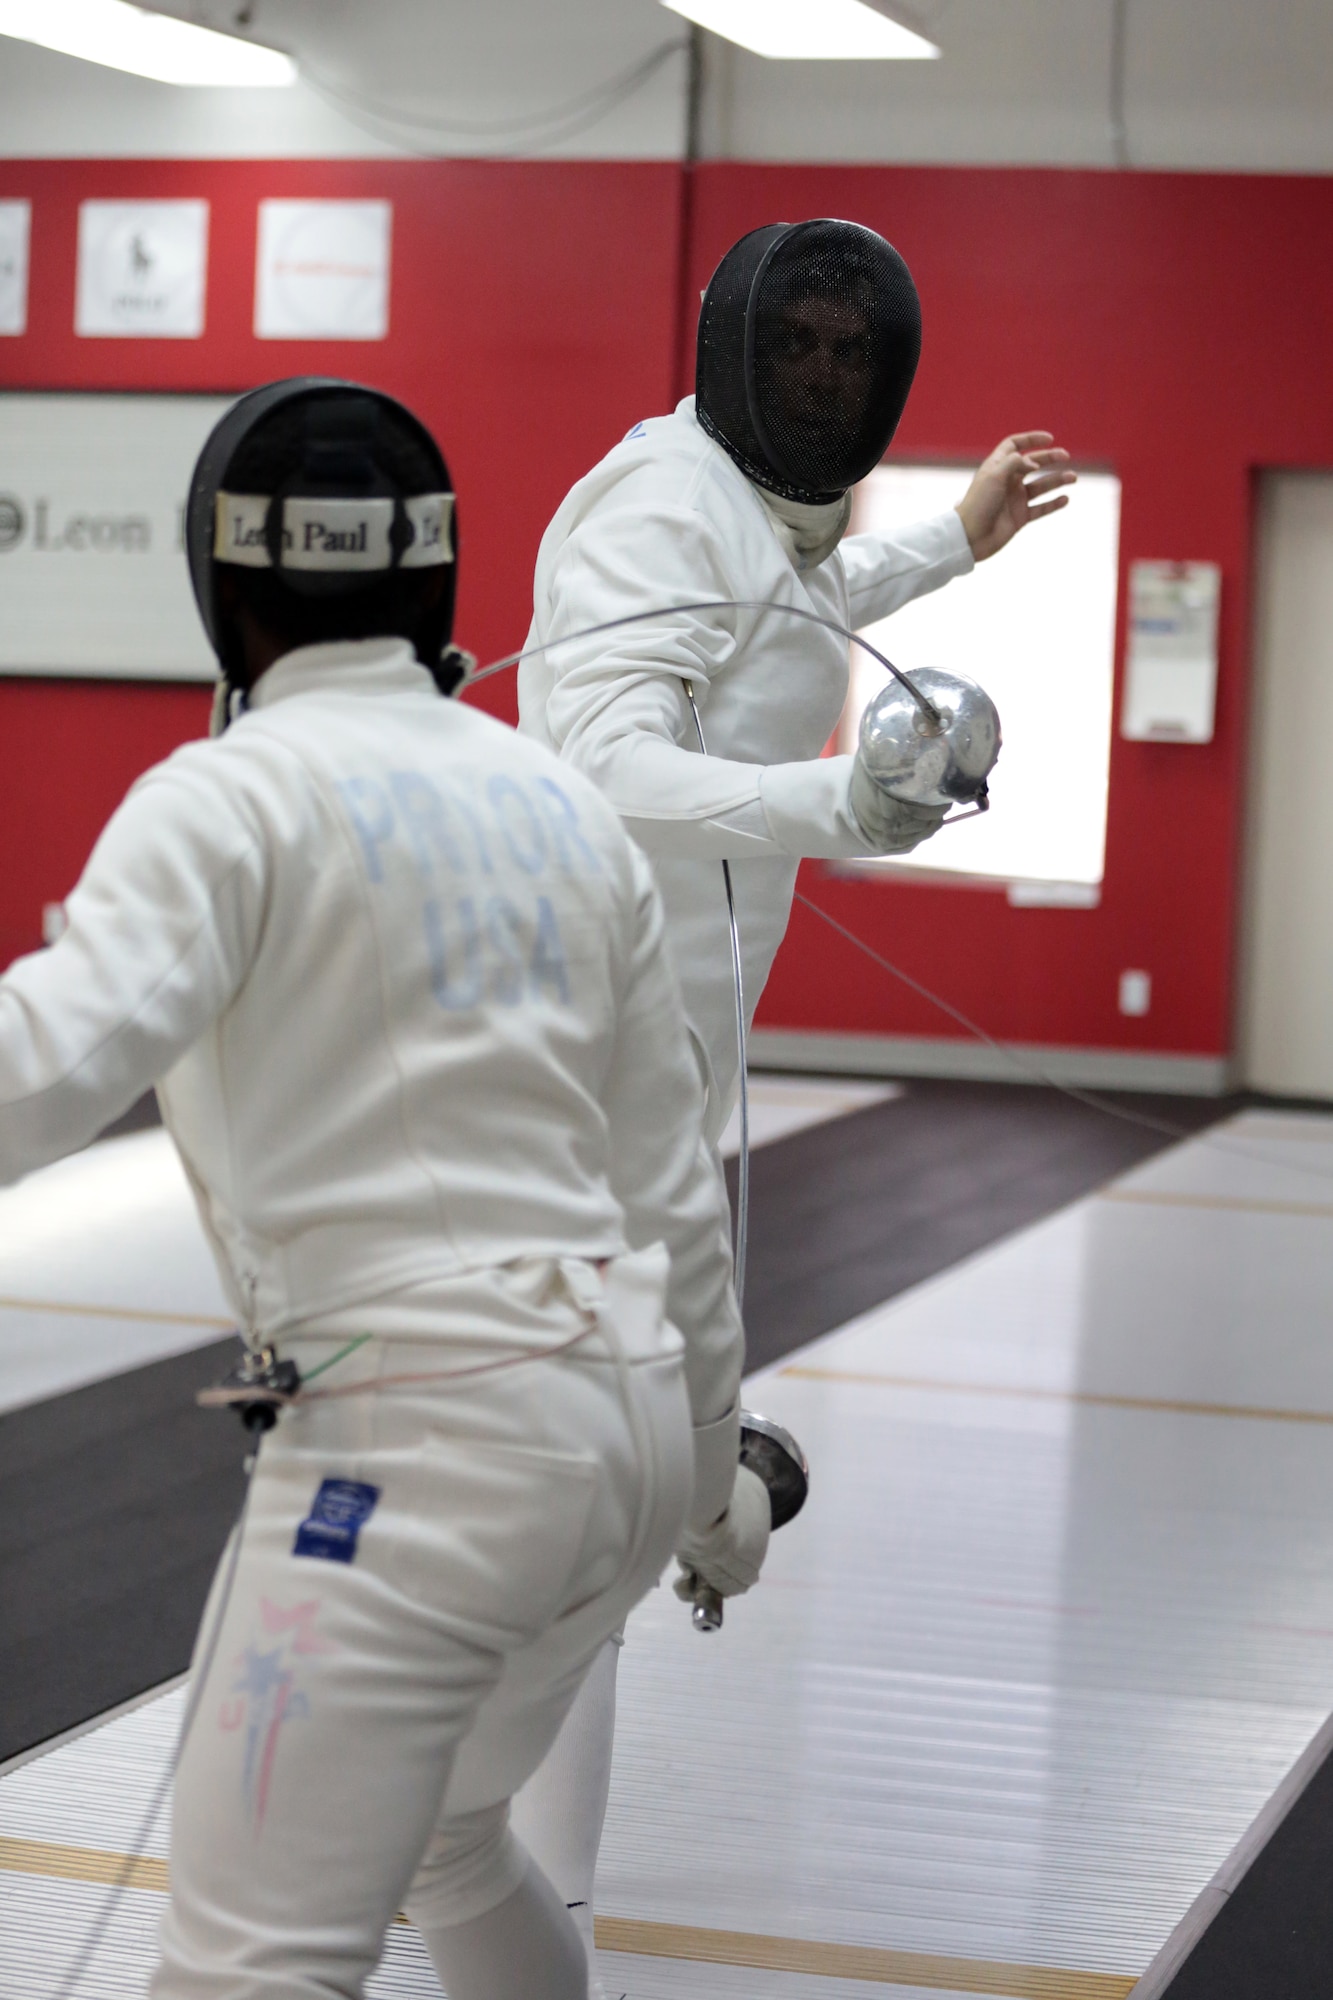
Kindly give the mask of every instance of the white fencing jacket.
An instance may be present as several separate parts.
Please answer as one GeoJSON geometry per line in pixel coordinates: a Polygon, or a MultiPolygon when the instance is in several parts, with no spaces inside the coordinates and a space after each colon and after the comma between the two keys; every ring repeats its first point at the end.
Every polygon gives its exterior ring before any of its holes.
{"type": "Polygon", "coordinates": [[[68,905],[69,928],[54,947],[18,961],[0,981],[0,1183],[83,1145],[154,1081],[230,1293],[247,1329],[262,1337],[412,1285],[533,1256],[601,1260],[661,1240],[671,1255],[667,1312],[684,1336],[696,1423],[719,1417],[736,1398],[742,1346],[718,1181],[701,1139],[703,1104],[650,870],[594,786],[480,711],[441,698],[405,642],[379,640],[293,651],[261,677],[248,711],[218,741],[189,744],[139,780],[108,824],[68,905]]]}
{"type": "MultiPolygon", "coordinates": [[[[852,758],[821,756],[840,718],[848,688],[848,643],[836,634],[768,607],[673,612],[665,608],[640,623],[555,648],[523,663],[519,673],[520,729],[553,748],[603,789],[654,863],[686,1007],[710,1068],[710,1137],[726,1122],[738,1075],[730,949],[720,858],[730,858],[741,938],[747,1011],[752,1016],[787,925],[799,858],[870,853],[847,804],[852,758]],[[694,687],[709,755],[700,757],[682,680],[694,687]]],[[[894,535],[853,535],[816,569],[796,572],[756,489],[699,426],[689,397],[670,416],[642,422],[571,490],[543,537],[537,564],[531,646],[621,616],[698,600],[731,598],[818,612],[851,629],[869,625],[974,566],[961,521],[954,510],[894,535]]]]}

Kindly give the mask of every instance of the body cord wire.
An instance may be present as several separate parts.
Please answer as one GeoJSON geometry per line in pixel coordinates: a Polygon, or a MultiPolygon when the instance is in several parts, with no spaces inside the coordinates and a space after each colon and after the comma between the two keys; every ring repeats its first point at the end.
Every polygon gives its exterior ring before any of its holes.
{"type": "Polygon", "coordinates": [[[258,1440],[245,1461],[246,1483],[228,1551],[226,1568],[214,1619],[201,1650],[197,1670],[192,1674],[185,1709],[173,1751],[151,1797],[129,1848],[96,1916],[92,1919],[82,1944],[53,1993],[50,2000],[73,2000],[78,1984],[98,1954],[125,1893],[143,1856],[177,1773],[202,1702],[232,1598],[258,1457],[258,1440]]]}
{"type": "Polygon", "coordinates": [[[1180,1141],[1193,1140],[1213,1150],[1320,1181],[1333,1180],[1333,1173],[1310,1163],[1276,1157],[1246,1143],[1242,1135],[1230,1140],[1215,1128],[1194,1129],[1110,1103],[1100,1094],[1058,1081],[1045,1070],[1024,1058],[1012,1045],[997,1040],[957,1008],[887,959],[822,907],[797,890],[793,898],[887,972],[1003,1058],[1034,1083],[1122,1123],[1180,1141]]]}
{"type": "MultiPolygon", "coordinates": [[[[729,861],[724,858],[721,863],[728,915],[733,976],[739,1086],[740,1139],[736,1231],[734,1255],[734,1288],[738,1309],[743,1313],[748,1241],[749,1184],[750,1168],[747,1031],[739,930],[729,861]]],[[[692,683],[682,676],[682,683],[688,700],[701,755],[707,759],[708,753],[692,683]]]]}
{"type": "MultiPolygon", "coordinates": [[[[461,694],[495,674],[561,646],[616,630],[669,616],[706,610],[733,609],[777,612],[826,629],[861,648],[903,686],[926,716],[938,726],[942,719],[936,707],[903,671],[864,637],[824,614],[771,600],[751,600],[718,597],[656,606],[641,612],[622,615],[509,654],[472,673],[457,691],[461,694]]],[[[680,676],[688,687],[689,676],[680,676]]]]}
{"type": "Polygon", "coordinates": [[[798,889],[792,897],[884,970],[959,1025],[1030,1080],[1115,1119],[1174,1138],[1194,1136],[1188,1130],[1169,1121],[1155,1119],[1105,1102],[1099,1095],[1057,1081],[1041,1068],[1020,1055],[1015,1048],[996,1039],[973,1020],[887,959],[834,916],[798,889]]]}

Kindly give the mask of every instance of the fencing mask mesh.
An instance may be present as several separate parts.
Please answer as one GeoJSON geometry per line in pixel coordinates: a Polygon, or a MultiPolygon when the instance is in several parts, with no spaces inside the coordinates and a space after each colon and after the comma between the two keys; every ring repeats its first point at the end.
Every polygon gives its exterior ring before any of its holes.
{"type": "Polygon", "coordinates": [[[452,628],[456,572],[456,530],[448,470],[433,437],[410,411],[383,393],[339,380],[307,377],[271,384],[240,399],[215,427],[196,464],[187,504],[185,537],[191,581],[203,623],[228,679],[236,679],[240,663],[236,618],[226,607],[242,597],[266,628],[296,645],[330,639],[397,635],[409,637],[421,661],[438,674],[452,628]],[[237,581],[227,590],[219,585],[224,569],[237,581]]]}
{"type": "Polygon", "coordinates": [[[921,344],[920,302],[910,272],[900,255],[876,232],[855,223],[823,219],[793,225],[775,224],[748,233],[724,257],[705,292],[698,331],[696,412],[701,425],[753,481],[789,499],[813,505],[837,498],[879,463],[896,429],[915,375],[921,344]]]}

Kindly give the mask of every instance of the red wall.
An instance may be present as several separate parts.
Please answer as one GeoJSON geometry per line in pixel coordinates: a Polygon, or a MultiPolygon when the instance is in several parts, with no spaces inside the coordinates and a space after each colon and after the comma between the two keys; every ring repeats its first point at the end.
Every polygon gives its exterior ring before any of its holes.
{"type": "MultiPolygon", "coordinates": [[[[1114,743],[1105,889],[1099,910],[1012,910],[996,891],[848,881],[808,867],[818,896],[873,943],[999,1035],[1025,1040],[1218,1055],[1228,1046],[1245,715],[1251,484],[1257,466],[1333,466],[1333,181],[1011,170],[762,168],[719,162],[696,175],[689,297],[740,231],[775,216],[845,213],[882,229],[908,256],[925,300],[926,355],[898,442],[909,456],[981,454],[1007,429],[1038,424],[1123,479],[1122,556],[1218,560],[1224,573],[1217,740],[1199,748],[1114,743]],[[1116,1012],[1116,975],[1129,965],[1153,972],[1153,1012],[1132,1022],[1116,1012]]],[[[459,638],[486,657],[521,642],[538,535],[565,487],[637,417],[668,406],[681,177],[674,165],[462,163],[76,163],[0,164],[0,195],[34,200],[31,326],[25,339],[0,341],[0,383],[23,387],[228,389],[308,368],[361,376],[404,396],[441,434],[460,493],[463,540],[459,638]],[[256,206],[261,195],[387,195],[395,204],[391,338],[378,344],[257,343],[250,334],[256,206]],[[72,333],[76,209],[79,198],[174,194],[212,201],[208,334],[199,342],[77,340],[72,333]]],[[[36,942],[41,903],[63,895],[107,810],[133,774],[204,721],[201,690],[0,680],[0,960],[36,942]]],[[[942,1035],[950,1026],[798,911],[759,1016],[764,1025],[942,1035]]]]}

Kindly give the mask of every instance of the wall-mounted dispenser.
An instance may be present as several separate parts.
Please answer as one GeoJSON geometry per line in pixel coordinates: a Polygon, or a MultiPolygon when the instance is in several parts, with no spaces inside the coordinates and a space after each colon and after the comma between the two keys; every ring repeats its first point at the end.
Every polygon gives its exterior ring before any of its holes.
{"type": "Polygon", "coordinates": [[[1125,739],[1198,743],[1210,742],[1214,732],[1220,568],[1212,563],[1137,561],[1130,568],[1129,633],[1120,732],[1125,739]]]}

